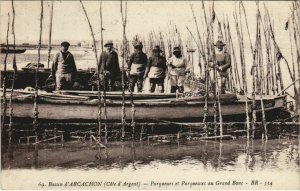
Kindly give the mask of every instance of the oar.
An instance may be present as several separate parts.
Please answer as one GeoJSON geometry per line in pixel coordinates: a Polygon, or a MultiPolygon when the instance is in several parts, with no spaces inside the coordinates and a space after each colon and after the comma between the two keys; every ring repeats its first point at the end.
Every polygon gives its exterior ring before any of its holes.
{"type": "Polygon", "coordinates": [[[297,79],[290,84],[290,85],[285,88],[280,92],[275,96],[279,96],[288,89],[292,86],[298,81],[300,80],[300,78],[297,79]]]}
{"type": "MultiPolygon", "coordinates": [[[[90,98],[85,96],[69,95],[59,94],[51,93],[43,92],[39,92],[39,96],[49,96],[47,97],[52,96],[53,98],[57,97],[64,98],[73,98],[84,99],[88,99],[90,98]]],[[[18,93],[27,94],[31,94],[31,95],[35,93],[34,91],[30,91],[18,90],[14,90],[14,92],[18,93]]],[[[10,91],[10,89],[6,89],[9,91],[10,91]]],[[[1,92],[2,90],[2,89],[0,90],[1,92]]]]}

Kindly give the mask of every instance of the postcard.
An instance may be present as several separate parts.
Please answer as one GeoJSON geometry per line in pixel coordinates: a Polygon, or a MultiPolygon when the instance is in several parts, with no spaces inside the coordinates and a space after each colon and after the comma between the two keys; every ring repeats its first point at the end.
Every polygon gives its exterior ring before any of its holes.
{"type": "Polygon", "coordinates": [[[0,2],[1,76],[1,189],[6,190],[288,190],[300,190],[300,138],[299,129],[300,100],[299,70],[300,64],[299,1],[132,1],[124,0],[32,1],[6,0],[0,2]]]}

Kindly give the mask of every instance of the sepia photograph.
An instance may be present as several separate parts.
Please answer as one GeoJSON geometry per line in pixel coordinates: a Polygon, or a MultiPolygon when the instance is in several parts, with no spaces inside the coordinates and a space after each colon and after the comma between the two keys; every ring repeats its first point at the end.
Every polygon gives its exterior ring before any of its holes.
{"type": "Polygon", "coordinates": [[[173,0],[25,0],[4,0],[0,2],[1,76],[1,190],[300,190],[300,14],[300,2],[295,1],[173,0]]]}

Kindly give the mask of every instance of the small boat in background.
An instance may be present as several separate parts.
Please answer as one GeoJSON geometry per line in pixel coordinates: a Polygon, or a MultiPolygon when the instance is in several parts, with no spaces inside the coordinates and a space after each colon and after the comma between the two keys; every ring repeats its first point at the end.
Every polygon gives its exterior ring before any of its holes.
{"type": "Polygon", "coordinates": [[[25,49],[15,49],[11,48],[13,49],[1,48],[1,53],[4,54],[8,53],[9,54],[14,54],[12,53],[19,54],[23,53],[27,50],[25,49]]]}

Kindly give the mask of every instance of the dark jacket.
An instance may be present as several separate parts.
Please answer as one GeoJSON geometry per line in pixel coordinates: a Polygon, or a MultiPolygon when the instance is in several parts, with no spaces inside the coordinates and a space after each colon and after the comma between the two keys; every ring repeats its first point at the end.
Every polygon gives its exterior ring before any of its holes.
{"type": "Polygon", "coordinates": [[[101,53],[99,61],[99,69],[100,74],[103,74],[104,71],[108,71],[109,72],[111,77],[115,77],[120,75],[120,69],[119,64],[118,55],[115,51],[107,52],[105,51],[101,53]]]}
{"type": "Polygon", "coordinates": [[[221,54],[217,54],[215,55],[216,61],[216,65],[220,67],[221,69],[222,70],[217,69],[218,73],[219,71],[220,76],[227,77],[228,75],[227,69],[231,67],[231,57],[229,53],[225,52],[221,54]]]}
{"type": "Polygon", "coordinates": [[[158,56],[153,56],[153,55],[149,57],[148,62],[145,73],[145,76],[148,76],[150,78],[165,78],[165,74],[167,67],[166,62],[166,58],[160,55],[158,56]]]}
{"type": "Polygon", "coordinates": [[[147,55],[143,52],[138,53],[134,52],[136,53],[132,53],[129,60],[128,65],[128,69],[130,70],[132,63],[145,65],[146,68],[147,62],[147,55]]]}
{"type": "Polygon", "coordinates": [[[51,74],[54,76],[56,74],[68,74],[66,73],[76,74],[77,70],[75,62],[73,55],[69,52],[63,53],[60,51],[55,55],[51,70],[51,74]]]}
{"type": "Polygon", "coordinates": [[[133,53],[132,53],[129,59],[128,66],[128,70],[129,70],[131,75],[134,75],[143,76],[145,72],[145,69],[147,65],[147,55],[145,53],[141,52],[137,53],[137,52],[133,53]]]}

